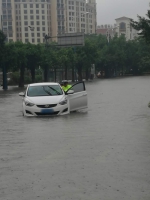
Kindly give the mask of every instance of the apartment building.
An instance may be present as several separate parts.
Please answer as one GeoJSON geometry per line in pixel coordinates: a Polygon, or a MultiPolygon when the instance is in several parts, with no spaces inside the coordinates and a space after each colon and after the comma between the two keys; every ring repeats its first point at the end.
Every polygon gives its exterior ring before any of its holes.
{"type": "Polygon", "coordinates": [[[50,32],[50,4],[50,0],[2,0],[2,20],[3,30],[7,37],[7,40],[27,42],[38,43],[43,42],[43,39],[46,33],[50,32]]]}
{"type": "Polygon", "coordinates": [[[2,20],[3,30],[7,37],[7,41],[18,41],[36,43],[43,43],[45,34],[55,38],[59,34],[66,33],[83,32],[86,34],[92,34],[96,33],[96,0],[0,0],[2,3],[2,20]]]}

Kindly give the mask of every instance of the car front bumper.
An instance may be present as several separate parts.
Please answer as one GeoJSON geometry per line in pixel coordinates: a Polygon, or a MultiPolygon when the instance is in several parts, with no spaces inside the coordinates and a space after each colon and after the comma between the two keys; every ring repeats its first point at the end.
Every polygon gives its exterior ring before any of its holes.
{"type": "Polygon", "coordinates": [[[45,107],[41,107],[41,108],[36,105],[32,106],[26,106],[24,102],[23,105],[23,112],[24,116],[53,116],[62,115],[69,114],[69,111],[68,104],[62,105],[58,104],[54,107],[47,108],[45,107]]]}

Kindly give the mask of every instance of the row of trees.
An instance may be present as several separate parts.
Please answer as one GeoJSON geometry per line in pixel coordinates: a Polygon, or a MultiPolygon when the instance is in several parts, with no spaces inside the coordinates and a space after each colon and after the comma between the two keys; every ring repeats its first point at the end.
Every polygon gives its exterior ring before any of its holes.
{"type": "MultiPolygon", "coordinates": [[[[149,53],[150,49],[150,45],[146,42],[148,37],[146,32],[144,28],[144,31],[140,33],[145,39],[139,38],[132,41],[126,41],[124,36],[117,37],[117,35],[108,42],[106,37],[101,35],[91,35],[85,36],[85,46],[81,47],[71,48],[58,48],[55,43],[52,43],[47,46],[43,44],[37,44],[37,45],[29,43],[25,44],[21,42],[17,42],[5,43],[5,36],[1,30],[0,33],[0,68],[2,71],[5,67],[7,71],[20,71],[19,87],[24,87],[24,77],[25,69],[28,69],[30,71],[32,82],[35,82],[35,73],[36,69],[40,66],[43,70],[44,74],[44,82],[48,81],[48,72],[50,68],[56,71],[61,68],[65,73],[65,79],[69,78],[68,77],[67,71],[72,69],[72,82],[75,79],[74,74],[74,70],[77,70],[78,76],[78,80],[82,80],[83,70],[86,75],[86,79],[88,79],[90,74],[91,64],[95,64],[97,71],[104,71],[106,78],[110,77],[114,74],[122,72],[122,75],[126,73],[131,73],[131,71],[133,75],[138,75],[150,71],[150,57],[149,53]]],[[[140,25],[142,18],[138,17],[140,22],[136,22],[132,21],[132,25],[137,29],[141,30],[143,28],[140,25]]],[[[150,17],[150,13],[148,11],[148,17],[150,17]]],[[[147,27],[147,31],[149,31],[149,27],[147,27]]]]}

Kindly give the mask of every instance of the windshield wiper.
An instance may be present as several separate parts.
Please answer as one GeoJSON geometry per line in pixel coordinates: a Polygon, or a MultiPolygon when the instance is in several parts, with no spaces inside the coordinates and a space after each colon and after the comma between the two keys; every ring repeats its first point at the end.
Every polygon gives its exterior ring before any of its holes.
{"type": "Polygon", "coordinates": [[[51,93],[44,88],[44,85],[43,88],[44,90],[47,94],[52,95],[51,93]]]}
{"type": "Polygon", "coordinates": [[[53,88],[49,86],[48,87],[54,91],[59,95],[61,95],[61,93],[60,93],[56,90],[53,88]]]}

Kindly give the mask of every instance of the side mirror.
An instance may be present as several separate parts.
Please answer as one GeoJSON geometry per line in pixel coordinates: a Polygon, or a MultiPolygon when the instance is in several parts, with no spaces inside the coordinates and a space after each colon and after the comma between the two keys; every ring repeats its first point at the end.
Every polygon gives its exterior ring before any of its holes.
{"type": "Polygon", "coordinates": [[[66,95],[71,94],[75,93],[74,92],[74,90],[70,90],[66,92],[66,95]]]}
{"type": "Polygon", "coordinates": [[[19,92],[19,96],[24,97],[25,97],[25,93],[23,92],[21,92],[20,94],[19,92]]]}

